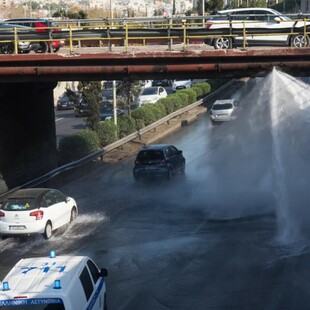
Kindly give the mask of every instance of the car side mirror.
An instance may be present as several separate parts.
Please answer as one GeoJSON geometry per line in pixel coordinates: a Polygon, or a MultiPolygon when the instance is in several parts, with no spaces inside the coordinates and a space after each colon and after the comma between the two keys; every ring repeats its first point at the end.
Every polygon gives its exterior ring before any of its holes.
{"type": "Polygon", "coordinates": [[[66,202],[67,204],[70,200],[70,198],[68,197],[66,197],[66,202]]]}
{"type": "Polygon", "coordinates": [[[280,23],[281,21],[280,17],[275,17],[274,20],[275,22],[280,23]]]}

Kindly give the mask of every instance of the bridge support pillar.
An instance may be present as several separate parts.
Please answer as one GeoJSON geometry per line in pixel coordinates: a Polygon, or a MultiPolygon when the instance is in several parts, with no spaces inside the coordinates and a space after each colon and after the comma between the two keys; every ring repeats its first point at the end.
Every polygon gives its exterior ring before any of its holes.
{"type": "Polygon", "coordinates": [[[53,169],[57,166],[55,115],[54,109],[53,90],[56,85],[55,81],[43,83],[35,82],[29,83],[0,83],[0,194],[4,193],[8,190],[24,184],[29,181],[40,176],[53,169]]]}

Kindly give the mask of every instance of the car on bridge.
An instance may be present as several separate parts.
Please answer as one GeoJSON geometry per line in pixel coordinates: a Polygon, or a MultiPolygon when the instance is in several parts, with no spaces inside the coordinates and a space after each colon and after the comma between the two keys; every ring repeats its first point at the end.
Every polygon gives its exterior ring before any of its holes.
{"type": "Polygon", "coordinates": [[[32,33],[32,29],[29,27],[21,25],[2,22],[0,22],[0,54],[13,54],[15,49],[14,42],[15,34],[15,30],[17,36],[19,40],[17,46],[18,53],[24,53],[22,54],[30,53],[30,51],[36,51],[40,46],[39,42],[32,42],[28,40],[21,40],[21,36],[28,36],[32,33]]]}
{"type": "Polygon", "coordinates": [[[272,46],[290,46],[300,48],[310,46],[309,34],[305,35],[305,31],[310,32],[310,22],[301,20],[293,19],[273,9],[267,8],[239,8],[237,9],[232,9],[219,11],[217,15],[212,16],[206,23],[207,33],[208,37],[204,39],[204,43],[212,46],[216,49],[229,49],[240,46],[272,46]]]}
{"type": "MultiPolygon", "coordinates": [[[[50,20],[46,19],[34,18],[19,18],[15,19],[9,19],[5,20],[5,23],[28,27],[34,30],[38,33],[46,32],[50,32],[51,38],[54,31],[55,32],[60,32],[61,30],[55,23],[50,20]]],[[[64,46],[64,41],[54,40],[52,41],[43,41],[37,42],[39,47],[34,50],[37,53],[56,52],[54,53],[58,52],[61,47],[64,46]]]]}

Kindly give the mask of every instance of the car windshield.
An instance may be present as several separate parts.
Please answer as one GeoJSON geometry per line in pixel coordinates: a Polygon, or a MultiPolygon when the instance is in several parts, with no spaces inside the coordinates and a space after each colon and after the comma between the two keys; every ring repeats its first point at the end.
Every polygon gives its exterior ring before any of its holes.
{"type": "Polygon", "coordinates": [[[224,104],[215,104],[212,106],[212,110],[221,110],[232,109],[233,107],[234,106],[230,103],[226,103],[224,104]]]}
{"type": "Polygon", "coordinates": [[[137,160],[141,162],[148,160],[162,160],[164,159],[164,155],[162,151],[160,150],[143,150],[141,151],[140,151],[137,157],[137,160]]]}
{"type": "Polygon", "coordinates": [[[100,108],[100,112],[103,113],[113,113],[113,106],[103,106],[100,108]]]}
{"type": "Polygon", "coordinates": [[[13,199],[8,199],[5,201],[4,202],[0,208],[3,210],[10,211],[25,211],[32,210],[37,208],[34,198],[11,198],[13,199]]]}
{"type": "Polygon", "coordinates": [[[148,87],[150,88],[145,88],[142,93],[142,95],[152,95],[157,94],[157,87],[153,88],[154,87],[148,87]]]}

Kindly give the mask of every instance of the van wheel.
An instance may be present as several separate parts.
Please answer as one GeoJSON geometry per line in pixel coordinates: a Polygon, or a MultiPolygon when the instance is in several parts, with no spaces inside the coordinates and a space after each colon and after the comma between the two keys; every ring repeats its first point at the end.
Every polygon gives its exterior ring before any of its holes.
{"type": "Polygon", "coordinates": [[[77,215],[77,213],[76,208],[72,208],[71,212],[70,221],[71,222],[72,222],[76,219],[77,215]]]}
{"type": "Polygon", "coordinates": [[[215,49],[231,49],[232,47],[232,40],[230,38],[224,37],[220,37],[222,38],[215,38],[214,41],[213,45],[215,49]]]}
{"type": "Polygon", "coordinates": [[[50,239],[52,236],[52,226],[50,222],[48,222],[45,227],[45,230],[43,235],[45,239],[50,239]]]}

